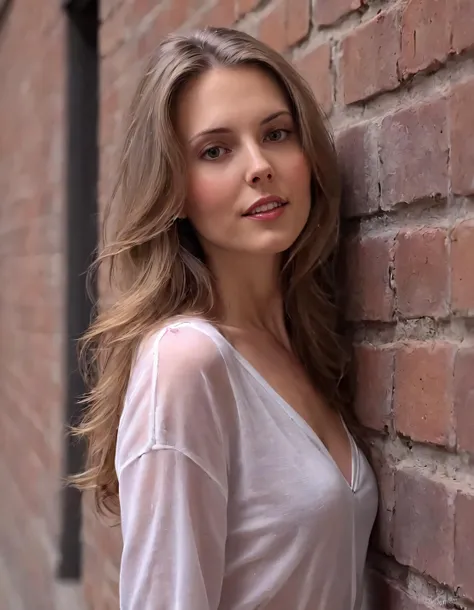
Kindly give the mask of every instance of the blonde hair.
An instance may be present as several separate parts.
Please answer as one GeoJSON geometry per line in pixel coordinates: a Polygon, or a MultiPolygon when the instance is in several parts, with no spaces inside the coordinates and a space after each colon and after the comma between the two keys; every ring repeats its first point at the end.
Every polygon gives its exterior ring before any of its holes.
{"type": "Polygon", "coordinates": [[[302,233],[286,255],[281,277],[288,328],[292,346],[312,379],[331,405],[341,409],[340,383],[347,360],[337,333],[338,312],[334,302],[333,254],[338,236],[340,188],[334,144],[309,86],[283,57],[245,33],[223,28],[206,28],[187,35],[171,35],[161,43],[148,64],[133,100],[119,168],[117,184],[106,211],[102,249],[93,266],[108,268],[109,289],[114,293],[114,303],[100,312],[80,342],[82,363],[90,391],[84,401],[86,405],[82,422],[75,432],[87,439],[87,469],[72,480],[79,488],[94,488],[97,509],[117,512],[118,486],[114,465],[117,431],[134,355],[143,337],[158,325],[178,315],[195,315],[211,319],[216,296],[211,275],[204,261],[196,234],[188,222],[178,220],[186,195],[183,177],[186,171],[184,156],[175,131],[173,111],[182,87],[191,79],[216,66],[254,65],[272,75],[286,93],[300,133],[301,143],[312,169],[312,204],[309,218],[302,233]],[[105,231],[112,223],[114,236],[110,240],[105,231]]]}

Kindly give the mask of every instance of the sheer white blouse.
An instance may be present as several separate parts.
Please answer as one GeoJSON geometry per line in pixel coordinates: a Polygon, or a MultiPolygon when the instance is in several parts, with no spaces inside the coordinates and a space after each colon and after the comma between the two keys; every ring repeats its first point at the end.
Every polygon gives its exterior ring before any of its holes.
{"type": "Polygon", "coordinates": [[[195,319],[171,324],[144,341],[133,367],[118,432],[116,467],[119,481],[123,546],[120,575],[121,610],[355,610],[361,608],[367,547],[377,508],[377,490],[372,470],[352,439],[352,479],[350,486],[313,429],[293,410],[211,324],[195,319]]]}

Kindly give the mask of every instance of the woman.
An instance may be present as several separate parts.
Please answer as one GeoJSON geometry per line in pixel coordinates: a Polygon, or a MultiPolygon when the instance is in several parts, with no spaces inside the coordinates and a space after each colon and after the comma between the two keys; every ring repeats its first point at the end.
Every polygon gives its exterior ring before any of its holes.
{"type": "Polygon", "coordinates": [[[84,350],[93,352],[97,369],[82,430],[89,442],[89,469],[77,480],[82,487],[93,487],[101,509],[119,499],[123,541],[120,583],[121,607],[126,610],[350,610],[360,607],[367,545],[376,510],[376,487],[372,472],[344,423],[340,383],[345,361],[335,330],[337,318],[331,291],[331,258],[338,232],[339,183],[333,146],[309,87],[283,58],[246,34],[212,27],[188,36],[172,36],[163,42],[148,67],[135,96],[121,164],[114,214],[114,240],[106,243],[98,262],[109,262],[116,303],[98,316],[85,337],[84,350]]]}

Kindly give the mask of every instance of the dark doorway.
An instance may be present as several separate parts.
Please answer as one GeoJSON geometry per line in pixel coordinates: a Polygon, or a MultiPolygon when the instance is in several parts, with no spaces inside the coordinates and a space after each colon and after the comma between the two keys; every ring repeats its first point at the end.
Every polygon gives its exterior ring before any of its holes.
{"type": "MultiPolygon", "coordinates": [[[[78,368],[76,340],[88,326],[91,315],[91,305],[86,290],[86,272],[97,244],[98,226],[97,184],[98,176],[98,122],[99,68],[98,45],[99,13],[98,0],[67,0],[62,3],[68,19],[67,32],[67,80],[66,84],[67,106],[67,185],[66,189],[67,205],[67,262],[67,338],[66,365],[67,376],[65,418],[67,425],[77,423],[81,408],[79,401],[85,390],[78,368]]],[[[81,493],[67,485],[62,491],[62,521],[58,578],[77,580],[81,578],[82,562],[81,532],[82,528],[81,493]]],[[[84,465],[84,447],[67,434],[64,449],[64,476],[78,473],[84,465]]]]}

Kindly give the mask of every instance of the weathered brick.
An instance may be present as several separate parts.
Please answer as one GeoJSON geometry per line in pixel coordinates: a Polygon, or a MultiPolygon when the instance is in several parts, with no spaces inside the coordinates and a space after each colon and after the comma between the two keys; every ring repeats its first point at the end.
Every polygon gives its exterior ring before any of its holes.
{"type": "Polygon", "coordinates": [[[456,311],[467,312],[474,309],[473,253],[474,251],[474,220],[467,220],[458,224],[451,233],[451,288],[452,308],[456,311]]]}
{"type": "Polygon", "coordinates": [[[454,584],[461,588],[460,593],[474,601],[474,564],[473,560],[474,554],[474,495],[458,492],[455,503],[455,557],[454,564],[455,580],[454,584]]]}
{"type": "Polygon", "coordinates": [[[456,356],[454,372],[454,408],[456,423],[457,442],[458,448],[464,451],[468,451],[474,454],[474,347],[462,347],[458,352],[456,356]]]}
{"type": "Polygon", "coordinates": [[[448,10],[451,34],[452,40],[451,45],[454,52],[458,53],[471,48],[474,44],[474,3],[470,0],[449,0],[448,5],[448,10]]]}
{"type": "Polygon", "coordinates": [[[455,194],[470,195],[474,194],[474,148],[471,143],[474,138],[474,114],[472,110],[472,102],[474,94],[474,79],[456,86],[453,90],[449,103],[449,117],[451,137],[451,163],[452,187],[455,194]]]}
{"type": "Polygon", "coordinates": [[[299,42],[306,37],[309,32],[310,26],[310,18],[311,0],[286,0],[286,29],[287,27],[286,39],[288,46],[292,46],[299,42]]]}
{"type": "Polygon", "coordinates": [[[446,125],[446,103],[444,99],[435,99],[386,116],[382,122],[380,133],[380,154],[381,168],[380,172],[382,209],[388,209],[401,202],[409,203],[421,199],[448,195],[448,165],[449,149],[446,125]]]}
{"type": "Polygon", "coordinates": [[[342,41],[341,73],[342,77],[344,103],[349,104],[363,100],[378,93],[396,88],[399,84],[397,69],[397,64],[400,52],[400,41],[397,24],[397,13],[393,10],[388,12],[381,13],[370,21],[358,27],[346,36],[342,41]]]}
{"type": "Polygon", "coordinates": [[[394,298],[390,283],[390,267],[393,256],[394,238],[388,234],[380,236],[367,236],[360,238],[354,238],[348,241],[345,246],[345,265],[344,274],[346,278],[347,294],[346,317],[350,320],[375,320],[388,321],[392,320],[394,298]]]}
{"type": "Polygon", "coordinates": [[[400,62],[400,69],[403,76],[414,74],[424,69],[432,67],[445,61],[450,50],[450,29],[448,25],[448,15],[447,4],[449,0],[410,0],[403,11],[402,18],[402,48],[400,62]]]}
{"type": "Polygon", "coordinates": [[[102,22],[106,20],[113,11],[121,4],[122,0],[101,0],[100,5],[100,17],[102,22]]]}
{"type": "Polygon", "coordinates": [[[117,137],[117,113],[119,108],[118,103],[118,94],[115,87],[110,87],[109,92],[104,96],[102,104],[102,119],[99,126],[100,130],[99,141],[105,146],[117,137]]]}
{"type": "Polygon", "coordinates": [[[257,34],[258,38],[278,52],[284,52],[287,46],[286,13],[286,6],[282,0],[273,5],[272,3],[270,10],[261,17],[258,25],[257,34]]]}
{"type": "Polygon", "coordinates": [[[402,230],[397,237],[395,255],[395,278],[398,312],[405,317],[418,317],[425,316],[442,317],[448,315],[449,279],[449,269],[447,244],[449,235],[445,229],[436,229],[426,228],[417,230],[402,230]]]}
{"type": "Polygon", "coordinates": [[[375,347],[369,344],[360,344],[355,347],[355,365],[357,380],[354,408],[360,422],[365,426],[378,430],[382,430],[388,425],[390,420],[394,366],[394,349],[375,347]]]}
{"type": "Polygon", "coordinates": [[[453,582],[454,538],[454,498],[442,482],[428,478],[425,474],[414,468],[397,470],[395,479],[394,547],[394,555],[398,561],[434,578],[440,583],[451,585],[453,582]]]}
{"type": "Polygon", "coordinates": [[[118,7],[104,23],[101,28],[100,43],[100,53],[102,58],[115,52],[119,47],[125,43],[129,32],[128,27],[128,13],[126,4],[123,4],[118,7]]]}
{"type": "MultiPolygon", "coordinates": [[[[154,12],[152,18],[147,19],[147,28],[140,32],[136,45],[136,50],[137,60],[147,58],[156,48],[164,37],[177,28],[181,23],[187,19],[187,14],[191,15],[188,3],[180,3],[173,2],[161,7],[161,9],[158,13],[154,12]]],[[[131,60],[125,53],[121,54],[120,50],[111,57],[114,64],[114,71],[119,75],[123,75],[124,71],[130,68],[131,60]]],[[[213,18],[213,10],[215,16],[219,16],[220,6],[215,5],[206,12],[209,18],[213,18]]],[[[137,83],[130,79],[124,79],[119,79],[127,86],[133,85],[135,87],[137,83]]],[[[195,22],[194,26],[204,25],[203,23],[195,22]]],[[[228,6],[228,3],[222,6],[228,6]]],[[[122,107],[129,107],[125,105],[122,107]]]]}
{"type": "Polygon", "coordinates": [[[337,134],[336,143],[338,153],[343,190],[342,201],[342,214],[347,217],[368,215],[377,211],[379,206],[378,163],[377,144],[370,123],[361,123],[350,127],[337,134]]]}
{"type": "Polygon", "coordinates": [[[133,28],[137,27],[141,20],[149,15],[152,10],[156,7],[156,3],[152,0],[130,0],[125,5],[127,9],[128,16],[130,20],[128,25],[133,28]]]}
{"type": "Polygon", "coordinates": [[[333,91],[334,85],[333,76],[331,72],[331,47],[330,43],[325,43],[308,52],[307,54],[296,60],[295,66],[311,87],[318,102],[327,115],[331,112],[333,105],[333,91]]]}
{"type": "Polygon", "coordinates": [[[199,23],[195,27],[203,27],[207,26],[216,27],[231,27],[234,23],[237,17],[236,8],[234,0],[220,0],[217,3],[209,7],[200,17],[199,23]]]}
{"type": "Polygon", "coordinates": [[[319,26],[331,25],[345,15],[360,8],[363,4],[363,0],[315,0],[314,9],[314,17],[316,24],[321,25],[319,26]]]}
{"type": "Polygon", "coordinates": [[[453,370],[455,351],[454,344],[439,341],[421,342],[410,341],[399,346],[395,358],[394,412],[396,429],[413,440],[443,445],[449,442],[452,434],[453,388],[453,370]]]}
{"type": "Polygon", "coordinates": [[[237,13],[239,17],[253,10],[260,4],[261,0],[236,0],[237,2],[237,13]]]}
{"type": "Polygon", "coordinates": [[[61,485],[64,427],[64,389],[67,372],[64,365],[65,317],[65,188],[67,114],[67,21],[61,4],[14,3],[1,17],[0,76],[2,87],[0,99],[1,130],[0,135],[0,215],[1,237],[0,278],[5,289],[0,298],[0,333],[2,346],[10,346],[0,353],[0,448],[1,453],[0,478],[2,497],[0,504],[0,546],[1,550],[0,604],[1,608],[54,608],[52,592],[55,580],[60,534],[61,485]],[[12,592],[12,599],[3,586],[5,581],[12,592]],[[32,332],[37,325],[45,332],[32,332]]]}

